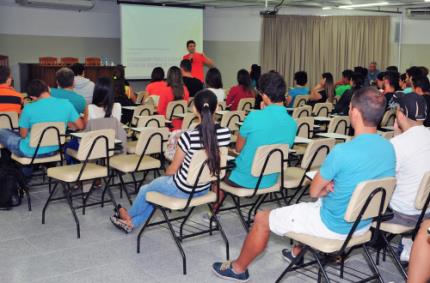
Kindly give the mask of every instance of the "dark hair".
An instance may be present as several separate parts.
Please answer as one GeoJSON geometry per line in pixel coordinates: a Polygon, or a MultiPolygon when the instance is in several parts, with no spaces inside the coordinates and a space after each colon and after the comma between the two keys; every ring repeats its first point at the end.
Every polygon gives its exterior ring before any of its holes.
{"type": "Polygon", "coordinates": [[[377,75],[377,80],[378,80],[382,81],[384,78],[387,72],[391,72],[389,71],[385,72],[379,72],[377,75]]]}
{"type": "Polygon", "coordinates": [[[251,67],[250,75],[251,81],[255,81],[256,85],[256,88],[259,89],[259,80],[261,76],[261,68],[260,66],[256,64],[252,64],[251,67]]]}
{"type": "Polygon", "coordinates": [[[364,83],[364,78],[362,74],[357,72],[354,72],[351,77],[351,81],[352,81],[354,85],[354,89],[356,90],[363,87],[364,83]]]}
{"type": "Polygon", "coordinates": [[[212,175],[219,174],[220,170],[220,155],[217,137],[215,124],[213,118],[213,114],[215,113],[218,103],[216,95],[212,91],[204,89],[196,93],[194,100],[194,105],[196,109],[199,113],[201,118],[201,122],[199,126],[199,135],[208,158],[207,160],[207,164],[212,175]]]}
{"type": "Polygon", "coordinates": [[[410,77],[417,77],[423,75],[422,72],[422,71],[419,67],[413,66],[411,67],[406,70],[406,74],[410,77]]]}
{"type": "Polygon", "coordinates": [[[347,79],[350,80],[351,80],[353,73],[353,71],[349,69],[347,69],[342,72],[342,77],[347,79]]]}
{"type": "Polygon", "coordinates": [[[197,45],[196,44],[194,40],[188,40],[186,43],[186,47],[187,47],[191,44],[197,45]]]}
{"type": "Polygon", "coordinates": [[[207,72],[205,80],[207,87],[218,89],[223,88],[222,77],[220,71],[216,68],[210,68],[207,72]]]}
{"type": "Polygon", "coordinates": [[[332,74],[328,72],[322,74],[322,78],[326,79],[325,80],[325,84],[324,88],[327,96],[327,100],[330,102],[334,101],[333,100],[334,94],[334,80],[332,74]]]}
{"type": "Polygon", "coordinates": [[[406,82],[407,76],[406,78],[406,73],[404,73],[400,75],[400,81],[405,82],[406,82]]]}
{"type": "Polygon", "coordinates": [[[106,77],[101,77],[97,79],[94,89],[93,93],[92,104],[96,105],[96,106],[104,108],[105,113],[105,117],[111,117],[112,113],[112,110],[114,102],[114,96],[115,96],[112,84],[112,80],[110,78],[106,77]]]}
{"type": "Polygon", "coordinates": [[[414,88],[421,88],[423,92],[428,93],[430,90],[430,83],[428,78],[426,77],[428,76],[419,76],[417,77],[413,77],[412,79],[412,83],[414,88]]]}
{"type": "Polygon", "coordinates": [[[429,72],[429,69],[428,68],[424,66],[421,66],[419,67],[423,76],[428,76],[429,72]]]}
{"type": "Polygon", "coordinates": [[[368,69],[361,66],[356,66],[353,71],[362,74],[363,77],[366,78],[368,74],[368,69]]]}
{"type": "Polygon", "coordinates": [[[79,63],[76,63],[74,64],[70,67],[73,72],[74,72],[75,76],[82,76],[85,70],[85,68],[83,64],[79,63]]]}
{"type": "Polygon", "coordinates": [[[299,71],[294,74],[294,79],[298,85],[302,86],[306,85],[307,81],[308,81],[307,74],[305,71],[299,71]]]}
{"type": "Polygon", "coordinates": [[[125,91],[126,82],[125,81],[125,77],[124,66],[121,65],[117,65],[113,72],[113,88],[115,96],[122,97],[126,97],[128,98],[125,91]]]}
{"type": "Polygon", "coordinates": [[[168,86],[171,87],[173,92],[174,100],[182,100],[184,97],[184,91],[183,78],[181,72],[179,68],[175,66],[173,66],[169,68],[166,81],[168,86]]]}
{"type": "Polygon", "coordinates": [[[164,79],[165,74],[163,69],[161,67],[157,67],[155,68],[154,68],[151,74],[151,82],[163,81],[164,79]]]}
{"type": "Polygon", "coordinates": [[[191,60],[185,59],[183,59],[180,63],[180,68],[187,72],[191,72],[192,66],[191,60]]]}
{"type": "Polygon", "coordinates": [[[63,67],[56,72],[56,79],[58,83],[58,85],[62,88],[72,87],[74,82],[74,72],[70,69],[66,67],[63,67]]]}
{"type": "Polygon", "coordinates": [[[272,103],[276,103],[283,102],[285,101],[286,85],[284,78],[278,73],[270,72],[262,75],[259,82],[260,86],[260,90],[262,94],[265,94],[269,98],[272,103]]]}
{"type": "Polygon", "coordinates": [[[351,104],[352,108],[357,108],[362,115],[364,124],[371,127],[377,127],[379,124],[384,114],[386,106],[386,100],[384,95],[379,92],[376,88],[372,87],[364,87],[354,92],[351,100],[351,104]]]}
{"type": "Polygon", "coordinates": [[[388,66],[386,69],[386,71],[398,72],[398,67],[396,66],[388,66]]]}
{"type": "Polygon", "coordinates": [[[243,87],[244,90],[250,90],[251,88],[251,79],[248,71],[244,69],[242,69],[238,71],[237,76],[237,81],[239,85],[243,87]]]}
{"type": "Polygon", "coordinates": [[[122,65],[117,65],[114,70],[113,73],[113,78],[114,80],[119,79],[124,79],[125,81],[125,67],[122,65]]]}
{"type": "Polygon", "coordinates": [[[387,80],[390,86],[392,86],[395,90],[396,91],[400,90],[399,80],[400,78],[400,74],[397,72],[393,72],[389,71],[384,73],[384,80],[387,80]]]}
{"type": "Polygon", "coordinates": [[[45,92],[49,92],[49,88],[47,84],[43,81],[38,79],[33,79],[35,80],[31,80],[27,86],[27,95],[30,97],[40,97],[41,94],[45,92]]]}
{"type": "Polygon", "coordinates": [[[7,82],[5,81],[7,81],[11,74],[10,68],[6,66],[0,66],[0,84],[3,84],[7,82]]]}

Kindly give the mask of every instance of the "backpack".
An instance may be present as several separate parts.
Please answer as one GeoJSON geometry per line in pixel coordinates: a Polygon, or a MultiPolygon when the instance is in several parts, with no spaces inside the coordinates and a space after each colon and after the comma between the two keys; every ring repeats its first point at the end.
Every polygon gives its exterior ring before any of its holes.
{"type": "Polygon", "coordinates": [[[0,167],[0,210],[8,210],[21,204],[23,188],[25,187],[25,179],[20,169],[10,164],[1,164],[0,167]]]}

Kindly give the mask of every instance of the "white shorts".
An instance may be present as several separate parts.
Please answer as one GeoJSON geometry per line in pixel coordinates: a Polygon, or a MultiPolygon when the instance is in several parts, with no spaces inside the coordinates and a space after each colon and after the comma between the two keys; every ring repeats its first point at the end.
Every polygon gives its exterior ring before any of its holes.
{"type": "MultiPolygon", "coordinates": [[[[269,217],[269,225],[272,232],[280,236],[285,236],[287,233],[292,232],[329,239],[340,240],[344,240],[348,235],[336,233],[328,229],[321,219],[320,215],[321,201],[315,202],[306,202],[271,210],[269,217]]],[[[361,235],[368,231],[371,225],[356,231],[354,235],[361,235]]]]}

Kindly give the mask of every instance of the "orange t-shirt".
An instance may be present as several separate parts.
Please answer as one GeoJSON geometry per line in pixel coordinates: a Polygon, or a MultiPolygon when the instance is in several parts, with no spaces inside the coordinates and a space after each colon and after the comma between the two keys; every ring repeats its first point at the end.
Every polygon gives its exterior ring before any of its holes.
{"type": "MultiPolygon", "coordinates": [[[[173,92],[171,87],[167,86],[160,94],[157,111],[159,115],[163,115],[168,119],[171,117],[166,117],[167,106],[169,102],[173,101],[174,99],[173,92]]],[[[182,119],[172,119],[172,122],[173,130],[181,129],[182,125],[182,119]]],[[[184,85],[184,96],[183,100],[189,101],[189,93],[186,87],[184,85]]]]}
{"type": "Polygon", "coordinates": [[[160,95],[164,90],[167,86],[167,83],[164,81],[155,81],[157,82],[152,82],[147,85],[146,90],[149,96],[150,95],[156,95],[160,96],[160,95]]]}
{"type": "Polygon", "coordinates": [[[205,56],[201,53],[196,52],[192,54],[188,54],[184,56],[183,55],[183,59],[187,59],[192,61],[192,67],[191,72],[192,76],[198,79],[203,82],[204,82],[204,64],[205,64],[207,60],[205,56]]]}
{"type": "Polygon", "coordinates": [[[19,115],[21,112],[23,100],[23,96],[22,94],[18,92],[10,86],[5,84],[0,84],[0,112],[17,112],[19,115]]]}

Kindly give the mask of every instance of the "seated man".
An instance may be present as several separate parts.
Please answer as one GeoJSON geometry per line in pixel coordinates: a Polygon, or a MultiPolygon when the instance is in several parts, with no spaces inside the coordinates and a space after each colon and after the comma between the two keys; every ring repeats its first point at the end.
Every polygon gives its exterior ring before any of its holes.
{"type": "Polygon", "coordinates": [[[191,71],[192,64],[190,60],[185,59],[180,62],[180,67],[183,78],[183,81],[189,92],[190,97],[194,97],[196,93],[204,88],[204,86],[202,82],[198,79],[192,76],[191,71]]]}
{"type": "MultiPolygon", "coordinates": [[[[396,155],[396,174],[397,184],[390,203],[390,207],[393,211],[394,217],[387,222],[412,227],[416,225],[421,212],[415,208],[415,201],[421,181],[425,173],[430,172],[430,131],[422,125],[427,115],[427,107],[426,102],[422,96],[412,93],[406,95],[402,93],[396,93],[393,101],[398,105],[396,113],[395,130],[396,136],[390,140],[394,147],[396,155]]],[[[412,243],[412,240],[404,239],[404,248],[402,252],[401,260],[408,261],[411,246],[405,243],[412,243]]],[[[426,217],[430,217],[429,213],[426,217]]]]}
{"type": "Polygon", "coordinates": [[[56,77],[58,88],[52,88],[51,93],[52,97],[67,99],[74,107],[79,114],[85,112],[86,102],[84,97],[74,92],[74,79],[75,75],[71,69],[64,67],[56,71],[56,77]]]}
{"type": "Polygon", "coordinates": [[[85,78],[85,69],[84,65],[80,63],[76,63],[71,66],[71,68],[75,75],[74,82],[74,87],[73,91],[74,91],[82,96],[85,100],[87,104],[91,104],[92,102],[93,95],[95,84],[87,78],[85,78]]]}
{"type": "Polygon", "coordinates": [[[287,101],[288,107],[293,107],[294,105],[295,97],[299,95],[308,95],[309,93],[309,89],[310,88],[306,87],[307,81],[307,73],[304,71],[299,71],[294,74],[295,87],[290,89],[289,88],[287,101]]]}
{"type": "Polygon", "coordinates": [[[335,90],[335,94],[337,97],[341,97],[347,90],[351,89],[350,81],[352,77],[354,71],[347,69],[342,72],[342,79],[336,83],[335,90]]]}
{"type": "Polygon", "coordinates": [[[15,90],[11,85],[12,83],[12,79],[11,72],[9,68],[5,66],[0,66],[0,112],[14,112],[21,113],[22,106],[23,102],[23,95],[15,90]]]}
{"type": "Polygon", "coordinates": [[[430,127],[430,82],[428,78],[424,76],[420,76],[413,78],[413,89],[415,93],[421,96],[425,99],[427,105],[427,109],[426,118],[424,122],[424,126],[426,127],[430,127]]]}
{"type": "MultiPolygon", "coordinates": [[[[315,202],[301,203],[268,211],[259,211],[256,216],[254,224],[244,243],[239,257],[234,262],[220,263],[213,263],[213,270],[218,276],[242,282],[249,280],[248,267],[256,257],[264,251],[269,239],[270,231],[278,235],[283,236],[290,232],[300,233],[323,238],[342,240],[346,238],[353,224],[345,221],[344,216],[348,205],[357,184],[363,181],[395,176],[395,154],[392,144],[376,133],[377,126],[384,113],[385,107],[385,98],[376,89],[369,87],[360,90],[355,93],[351,102],[350,119],[355,131],[355,137],[352,141],[337,145],[330,153],[312,182],[310,190],[311,197],[320,199],[315,202]]],[[[292,251],[284,250],[282,252],[285,259],[290,260],[301,253],[301,246],[295,246],[292,251]]],[[[368,231],[371,221],[363,220],[358,225],[356,235],[360,235],[368,231]]]]}
{"type": "MultiPolygon", "coordinates": [[[[19,134],[7,129],[0,129],[0,143],[4,146],[12,153],[20,157],[31,157],[34,155],[36,148],[30,146],[30,135],[31,127],[35,124],[45,122],[64,122],[66,125],[70,123],[75,128],[80,129],[84,129],[84,123],[70,102],[66,100],[51,97],[48,86],[42,80],[34,80],[29,83],[27,90],[28,96],[34,101],[25,105],[19,120],[19,125],[20,129],[19,134]]],[[[57,146],[50,146],[48,147],[40,147],[38,153],[37,157],[49,156],[59,149],[57,146]]]]}
{"type": "MultiPolygon", "coordinates": [[[[283,104],[285,99],[286,85],[282,76],[277,73],[265,73],[260,79],[260,91],[262,94],[262,110],[250,112],[244,121],[237,139],[236,146],[236,151],[240,153],[235,162],[236,166],[232,171],[226,182],[233,186],[253,189],[256,185],[258,178],[251,175],[251,169],[255,153],[258,147],[265,145],[276,144],[287,144],[291,147],[294,143],[297,129],[297,125],[293,118],[288,114],[283,104]]],[[[266,188],[274,185],[278,179],[278,174],[264,176],[261,181],[260,188],[266,188]]]]}

